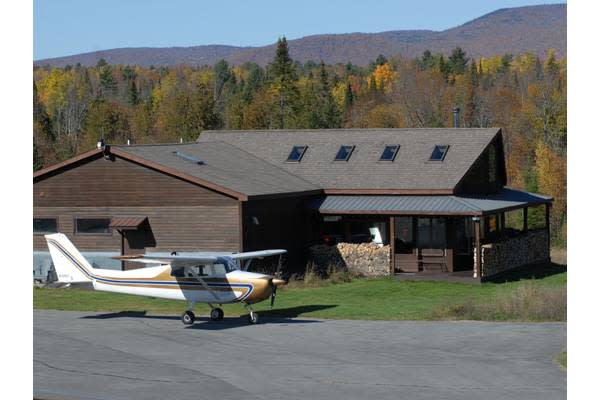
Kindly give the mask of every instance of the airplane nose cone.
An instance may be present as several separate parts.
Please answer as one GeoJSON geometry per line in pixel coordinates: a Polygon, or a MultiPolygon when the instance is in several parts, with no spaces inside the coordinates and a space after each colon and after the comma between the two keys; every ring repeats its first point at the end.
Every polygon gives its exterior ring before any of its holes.
{"type": "Polygon", "coordinates": [[[275,286],[282,286],[286,284],[286,282],[284,280],[276,278],[273,278],[272,280],[272,284],[275,286]]]}

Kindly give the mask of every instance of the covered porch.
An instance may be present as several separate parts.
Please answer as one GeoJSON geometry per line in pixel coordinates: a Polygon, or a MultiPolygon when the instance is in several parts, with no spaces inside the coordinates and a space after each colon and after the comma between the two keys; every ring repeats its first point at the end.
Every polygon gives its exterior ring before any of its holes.
{"type": "Polygon", "coordinates": [[[310,206],[316,212],[312,239],[317,243],[332,246],[342,243],[369,243],[389,250],[388,267],[389,274],[396,274],[400,277],[450,278],[480,280],[495,274],[549,257],[549,216],[552,199],[544,196],[506,188],[495,194],[475,196],[471,195],[391,196],[337,195],[324,197],[310,206]]]}

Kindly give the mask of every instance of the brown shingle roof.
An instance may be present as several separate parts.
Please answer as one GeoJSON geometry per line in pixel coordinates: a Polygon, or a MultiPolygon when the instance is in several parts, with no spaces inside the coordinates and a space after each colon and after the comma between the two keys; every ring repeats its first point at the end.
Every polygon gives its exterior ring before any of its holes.
{"type": "Polygon", "coordinates": [[[196,142],[201,143],[223,141],[237,147],[275,166],[326,190],[401,190],[451,192],[479,156],[500,132],[500,128],[424,128],[420,129],[349,129],[327,130],[276,130],[254,131],[204,131],[196,142]],[[285,163],[286,158],[294,145],[309,146],[300,163],[285,163]],[[429,158],[435,145],[450,145],[449,150],[443,162],[430,162],[429,158]],[[393,162],[378,161],[385,146],[397,144],[401,146],[393,162]],[[356,145],[349,161],[333,161],[340,145],[356,145]]]}
{"type": "Polygon", "coordinates": [[[249,196],[255,196],[314,191],[319,191],[318,187],[302,178],[292,174],[230,144],[216,141],[210,142],[181,144],[153,145],[111,146],[121,152],[179,171],[186,175],[198,178],[249,196]],[[192,161],[194,159],[200,160],[202,164],[192,161]]]}

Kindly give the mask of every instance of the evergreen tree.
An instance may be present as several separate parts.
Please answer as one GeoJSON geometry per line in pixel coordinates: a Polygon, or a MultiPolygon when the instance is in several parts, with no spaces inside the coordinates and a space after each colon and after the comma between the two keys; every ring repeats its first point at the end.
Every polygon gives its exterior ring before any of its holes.
{"type": "Polygon", "coordinates": [[[43,160],[39,152],[34,138],[33,143],[33,170],[34,172],[39,170],[44,167],[43,166],[43,160]]]}
{"type": "Polygon", "coordinates": [[[340,117],[338,109],[331,93],[328,74],[323,61],[321,61],[320,69],[319,88],[319,97],[318,101],[319,109],[319,126],[315,126],[315,128],[338,128],[340,125],[340,117]]]}
{"type": "Polygon", "coordinates": [[[472,127],[476,126],[476,89],[478,82],[477,72],[477,68],[474,62],[471,62],[468,76],[466,82],[465,88],[464,103],[464,123],[466,127],[472,127]]]}
{"type": "Polygon", "coordinates": [[[432,54],[430,50],[425,50],[422,56],[419,60],[419,65],[422,70],[430,69],[431,68],[435,66],[435,59],[432,54]]]}
{"type": "Polygon", "coordinates": [[[132,79],[129,84],[128,93],[128,103],[133,106],[137,105],[139,102],[139,96],[136,84],[135,79],[132,79]]]}
{"type": "Polygon", "coordinates": [[[230,71],[228,63],[223,59],[222,59],[216,63],[214,67],[214,97],[215,101],[218,100],[221,95],[224,85],[231,79],[232,75],[231,71],[230,71]]]}
{"type": "Polygon", "coordinates": [[[447,83],[449,75],[450,69],[449,64],[446,63],[443,55],[440,54],[438,61],[438,69],[444,78],[447,83]]]}
{"type": "Polygon", "coordinates": [[[344,111],[345,113],[349,112],[354,102],[354,96],[352,91],[352,87],[350,83],[347,83],[344,98],[344,111]]]}
{"type": "Polygon", "coordinates": [[[453,74],[459,75],[464,73],[467,65],[468,59],[465,52],[460,47],[456,47],[452,52],[448,62],[450,70],[453,74]]]}
{"type": "Polygon", "coordinates": [[[99,83],[100,81],[101,94],[106,97],[112,95],[116,92],[117,87],[117,83],[113,76],[112,68],[108,65],[103,65],[105,66],[100,67],[99,74],[99,83]]]}
{"type": "Polygon", "coordinates": [[[276,54],[274,60],[268,65],[268,70],[272,88],[276,94],[279,105],[279,120],[277,125],[280,130],[290,126],[296,111],[296,106],[298,95],[297,81],[298,79],[293,61],[290,57],[286,37],[278,39],[276,54]]]}

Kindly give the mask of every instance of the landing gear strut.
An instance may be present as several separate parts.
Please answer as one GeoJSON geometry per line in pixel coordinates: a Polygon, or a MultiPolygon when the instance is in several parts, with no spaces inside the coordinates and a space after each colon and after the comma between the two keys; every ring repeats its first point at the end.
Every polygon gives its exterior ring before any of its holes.
{"type": "Polygon", "coordinates": [[[258,315],[252,308],[250,304],[245,304],[245,308],[249,311],[248,318],[248,322],[251,324],[257,324],[258,322],[258,315]]]}

